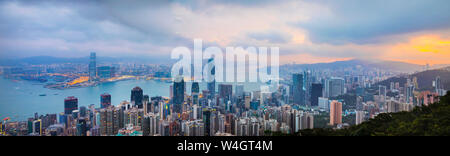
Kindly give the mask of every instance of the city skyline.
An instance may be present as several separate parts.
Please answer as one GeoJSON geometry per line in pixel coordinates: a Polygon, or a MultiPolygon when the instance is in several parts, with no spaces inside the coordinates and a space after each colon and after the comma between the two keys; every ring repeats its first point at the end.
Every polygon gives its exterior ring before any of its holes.
{"type": "Polygon", "coordinates": [[[177,46],[192,46],[192,38],[201,38],[208,45],[224,48],[228,46],[267,46],[271,45],[280,47],[280,63],[316,63],[355,59],[399,61],[424,65],[449,64],[450,50],[449,27],[450,11],[446,1],[380,1],[368,2],[348,1],[340,2],[326,1],[292,1],[286,0],[273,2],[269,1],[199,1],[188,3],[181,1],[162,2],[164,1],[150,2],[136,1],[127,4],[127,8],[122,8],[124,2],[116,1],[91,1],[69,2],[51,1],[30,2],[20,1],[0,1],[0,17],[5,23],[0,29],[1,36],[0,41],[2,58],[13,58],[35,56],[76,57],[85,55],[94,50],[100,55],[120,57],[127,56],[165,58],[169,59],[170,51],[177,46]]]}
{"type": "MultiPolygon", "coordinates": [[[[0,0],[0,116],[0,136],[244,136],[272,137],[277,136],[434,136],[449,135],[450,79],[450,6],[447,0],[373,1],[341,0],[299,0],[261,1],[211,0],[185,1],[179,0],[144,1],[140,0],[122,1],[95,0],[91,1],[50,0],[38,1],[14,0],[0,0]]],[[[248,143],[252,150],[254,143],[263,145],[262,149],[272,150],[272,141],[261,141],[240,141],[239,146],[248,143]]],[[[177,150],[182,151],[193,147],[190,140],[178,143],[177,150]]],[[[211,143],[195,143],[204,147],[206,153],[210,152],[211,143]]]]}

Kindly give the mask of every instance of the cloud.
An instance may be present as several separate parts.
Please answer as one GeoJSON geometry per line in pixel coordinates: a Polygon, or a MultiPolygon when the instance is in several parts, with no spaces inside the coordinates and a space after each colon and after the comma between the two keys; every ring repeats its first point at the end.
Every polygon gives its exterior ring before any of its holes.
{"type": "Polygon", "coordinates": [[[383,42],[378,38],[388,35],[393,35],[433,29],[440,29],[450,27],[450,7],[447,0],[438,0],[424,1],[420,0],[400,1],[383,0],[375,1],[368,1],[350,0],[338,1],[321,0],[313,2],[319,3],[327,7],[328,9],[318,13],[308,21],[304,22],[299,22],[296,26],[306,29],[310,38],[313,42],[322,43],[342,44],[347,43],[356,43],[361,44],[379,42],[383,42]]]}

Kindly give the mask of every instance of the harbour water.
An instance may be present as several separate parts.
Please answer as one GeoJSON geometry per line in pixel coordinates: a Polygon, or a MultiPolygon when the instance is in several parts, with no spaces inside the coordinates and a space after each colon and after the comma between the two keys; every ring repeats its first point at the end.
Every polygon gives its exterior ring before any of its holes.
{"type": "MultiPolygon", "coordinates": [[[[56,90],[44,88],[42,83],[29,81],[15,81],[8,79],[0,78],[0,120],[6,117],[10,117],[12,121],[25,120],[30,117],[33,117],[35,112],[42,114],[56,114],[64,111],[64,99],[69,96],[74,96],[78,98],[79,106],[88,106],[91,104],[95,104],[98,108],[100,105],[100,94],[107,93],[111,94],[112,105],[116,105],[125,100],[130,101],[131,89],[137,86],[141,87],[143,89],[144,93],[150,96],[160,96],[169,97],[170,93],[170,87],[171,83],[153,80],[132,80],[104,83],[97,86],[62,90],[56,90]]],[[[244,87],[246,91],[253,91],[259,89],[259,84],[246,84],[244,87]]],[[[206,83],[200,83],[200,89],[202,90],[206,89],[206,83]]],[[[190,83],[186,83],[186,89],[187,93],[190,93],[190,83]]]]}

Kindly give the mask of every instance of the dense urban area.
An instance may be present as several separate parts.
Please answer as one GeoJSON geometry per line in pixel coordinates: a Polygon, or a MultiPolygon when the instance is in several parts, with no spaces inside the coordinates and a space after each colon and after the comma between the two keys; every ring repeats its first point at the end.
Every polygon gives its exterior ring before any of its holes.
{"type": "MultiPolygon", "coordinates": [[[[154,80],[171,83],[169,97],[158,96],[150,97],[141,88],[153,86],[138,86],[130,88],[130,98],[120,103],[111,103],[111,96],[106,89],[104,94],[98,95],[98,104],[80,104],[77,97],[71,96],[61,100],[64,110],[31,116],[25,121],[16,121],[8,117],[2,120],[0,135],[11,136],[256,136],[281,135],[374,135],[370,133],[351,133],[346,131],[354,130],[356,126],[367,126],[372,122],[383,119],[386,123],[394,120],[389,113],[419,111],[438,103],[446,93],[448,78],[443,76],[448,76],[449,68],[430,69],[429,65],[414,71],[396,71],[378,66],[370,65],[361,60],[352,60],[321,65],[309,65],[287,64],[280,67],[280,80],[275,91],[261,89],[252,91],[245,90],[245,83],[235,84],[208,82],[202,91],[198,82],[189,83],[173,81],[170,74],[170,65],[158,65],[123,63],[98,64],[96,53],[92,53],[86,63],[30,64],[1,67],[1,75],[12,81],[24,80],[42,83],[45,88],[62,90],[100,85],[107,82],[141,80],[154,80]],[[185,89],[190,85],[191,90],[185,89]]],[[[403,131],[405,135],[417,133],[403,131]]]]}

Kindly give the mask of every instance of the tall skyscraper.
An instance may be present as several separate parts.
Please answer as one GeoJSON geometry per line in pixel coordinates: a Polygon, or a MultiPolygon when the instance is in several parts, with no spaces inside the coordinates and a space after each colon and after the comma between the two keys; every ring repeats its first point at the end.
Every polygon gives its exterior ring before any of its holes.
{"type": "Polygon", "coordinates": [[[226,101],[227,101],[231,100],[232,94],[232,85],[230,84],[221,84],[218,86],[219,90],[219,96],[225,100],[226,101]]]}
{"type": "MultiPolygon", "coordinates": [[[[213,77],[213,81],[212,82],[208,82],[207,84],[207,88],[210,92],[210,95],[209,93],[210,97],[208,98],[213,98],[215,95],[216,91],[215,86],[216,86],[215,73],[215,66],[213,66],[210,72],[211,72],[211,76],[213,77]]],[[[208,63],[211,63],[215,60],[211,58],[211,59],[208,60],[208,63]]]]}
{"type": "Polygon", "coordinates": [[[78,122],[76,128],[77,126],[77,136],[87,136],[87,130],[86,119],[83,117],[82,117],[78,119],[78,122]]]}
{"type": "Polygon", "coordinates": [[[365,112],[363,111],[356,111],[356,123],[355,124],[357,125],[362,123],[363,121],[364,123],[365,117],[365,112]]]}
{"type": "Polygon", "coordinates": [[[293,103],[296,104],[300,105],[304,105],[306,104],[305,99],[305,91],[306,91],[304,83],[304,76],[301,74],[293,74],[293,103]]]}
{"type": "Polygon", "coordinates": [[[244,95],[244,85],[240,84],[238,84],[237,86],[236,84],[235,91],[235,96],[239,97],[243,97],[244,95]]]}
{"type": "Polygon", "coordinates": [[[107,93],[105,93],[100,96],[101,108],[106,108],[111,105],[111,95],[107,93]]]}
{"type": "Polygon", "coordinates": [[[211,110],[207,108],[206,108],[204,109],[203,110],[203,116],[204,130],[205,136],[211,136],[213,135],[209,133],[211,133],[210,129],[211,131],[211,110]]]}
{"type": "Polygon", "coordinates": [[[197,82],[193,82],[192,85],[191,91],[192,95],[194,93],[199,93],[200,91],[199,83],[197,82]]]}
{"type": "Polygon", "coordinates": [[[435,82],[434,81],[435,85],[434,83],[435,87],[435,92],[440,96],[444,96],[446,93],[445,94],[446,90],[445,92],[444,87],[442,84],[440,76],[437,76],[435,82]]]}
{"type": "Polygon", "coordinates": [[[322,84],[317,83],[313,83],[311,89],[311,106],[318,106],[318,101],[319,97],[322,97],[322,84]]]}
{"type": "Polygon", "coordinates": [[[72,114],[72,111],[77,110],[78,110],[78,99],[73,96],[69,96],[71,97],[67,97],[64,101],[64,111],[66,115],[68,115],[72,114]]]}
{"type": "Polygon", "coordinates": [[[327,79],[328,84],[327,87],[328,87],[326,91],[328,92],[328,97],[333,97],[338,96],[344,94],[344,90],[345,80],[342,78],[337,77],[333,77],[328,80],[327,79]]]}
{"type": "Polygon", "coordinates": [[[111,78],[115,76],[115,71],[113,67],[107,66],[99,66],[101,67],[97,67],[97,74],[98,78],[102,80],[111,78]]]}
{"type": "Polygon", "coordinates": [[[140,87],[136,87],[131,90],[131,103],[138,107],[139,108],[143,108],[143,91],[140,87]]]}
{"type": "Polygon", "coordinates": [[[341,124],[342,122],[342,103],[335,100],[333,100],[330,104],[330,125],[332,125],[341,124]]]}
{"type": "Polygon", "coordinates": [[[95,52],[91,52],[90,56],[89,71],[89,81],[95,81],[97,75],[96,58],[96,54],[95,52]]]}

